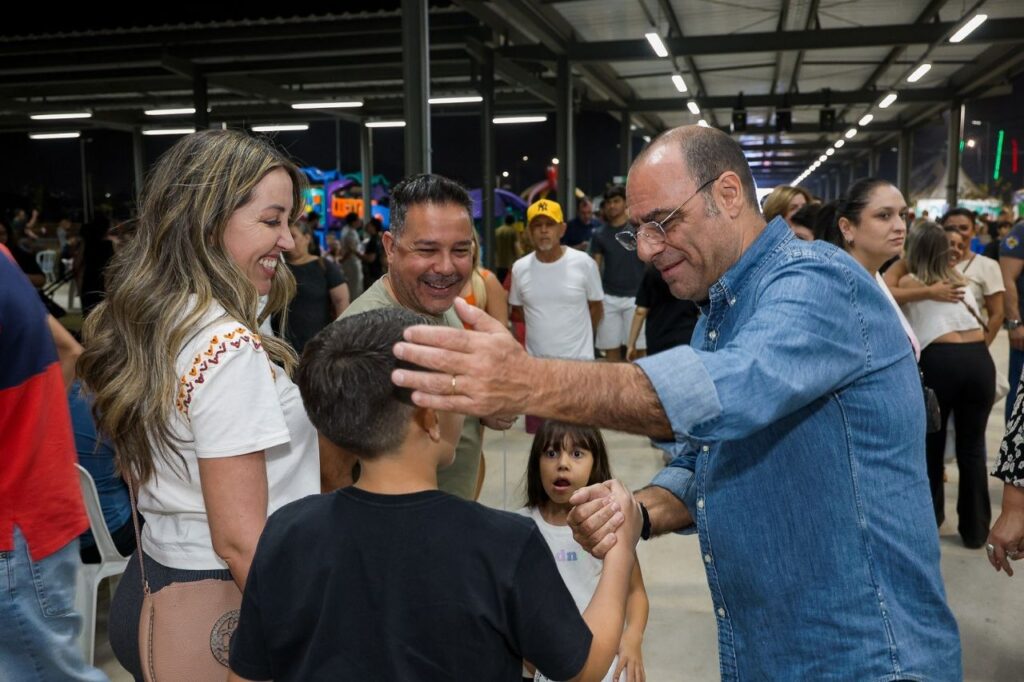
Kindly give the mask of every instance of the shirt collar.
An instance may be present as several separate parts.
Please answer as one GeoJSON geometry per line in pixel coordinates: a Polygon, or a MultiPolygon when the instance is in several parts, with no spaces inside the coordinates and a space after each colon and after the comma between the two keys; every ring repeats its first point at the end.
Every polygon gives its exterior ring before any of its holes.
{"type": "Polygon", "coordinates": [[[770,255],[781,246],[794,238],[792,231],[782,217],[778,216],[768,223],[762,232],[741,256],[739,260],[709,289],[709,299],[700,304],[703,313],[708,314],[711,308],[724,304],[731,306],[735,304],[737,297],[765,263],[770,255]]]}

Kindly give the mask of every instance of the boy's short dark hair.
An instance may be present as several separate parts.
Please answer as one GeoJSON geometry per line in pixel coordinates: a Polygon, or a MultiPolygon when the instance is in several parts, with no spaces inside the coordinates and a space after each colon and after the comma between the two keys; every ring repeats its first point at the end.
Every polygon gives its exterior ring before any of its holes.
{"type": "Polygon", "coordinates": [[[420,368],[396,358],[392,351],[394,344],[402,340],[403,331],[410,326],[429,323],[428,319],[402,308],[383,308],[347,317],[330,324],[306,344],[295,378],[307,413],[314,426],[331,442],[363,459],[370,459],[398,449],[405,437],[409,420],[414,409],[409,390],[395,386],[390,379],[395,368],[420,368]]]}

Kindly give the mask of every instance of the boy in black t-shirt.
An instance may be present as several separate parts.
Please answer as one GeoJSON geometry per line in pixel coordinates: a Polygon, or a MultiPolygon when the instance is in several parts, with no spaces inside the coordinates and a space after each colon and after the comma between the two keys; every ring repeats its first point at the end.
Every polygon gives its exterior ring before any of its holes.
{"type": "Polygon", "coordinates": [[[620,485],[611,481],[614,502],[625,516],[620,538],[606,557],[600,583],[587,610],[580,616],[559,574],[550,551],[531,520],[438,492],[436,469],[452,462],[463,417],[412,405],[408,391],[392,386],[390,372],[403,365],[391,352],[406,327],[426,321],[405,309],[379,309],[334,322],[308,343],[296,378],[310,419],[325,437],[357,456],[362,467],[358,484],[326,495],[311,496],[283,507],[268,519],[249,574],[230,654],[231,680],[519,680],[523,658],[531,662],[550,679],[600,680],[609,668],[618,646],[640,520],[620,485]]]}

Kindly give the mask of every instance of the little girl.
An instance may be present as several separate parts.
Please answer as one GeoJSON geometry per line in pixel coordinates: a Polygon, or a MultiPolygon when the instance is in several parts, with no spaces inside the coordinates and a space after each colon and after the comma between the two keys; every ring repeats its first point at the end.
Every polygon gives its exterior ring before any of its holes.
{"type": "MultiPolygon", "coordinates": [[[[602,568],[602,562],[592,556],[575,541],[567,522],[567,515],[571,507],[568,500],[577,489],[612,479],[604,441],[598,429],[545,420],[535,435],[527,465],[526,480],[527,505],[518,512],[532,518],[550,547],[560,574],[581,613],[586,609],[596,589],[602,568]]],[[[626,611],[626,625],[620,641],[618,655],[604,680],[633,682],[644,680],[641,646],[648,615],[649,605],[638,562],[632,573],[626,611]]],[[[538,671],[535,680],[545,680],[538,671]]],[[[530,679],[526,669],[523,677],[530,679]]]]}

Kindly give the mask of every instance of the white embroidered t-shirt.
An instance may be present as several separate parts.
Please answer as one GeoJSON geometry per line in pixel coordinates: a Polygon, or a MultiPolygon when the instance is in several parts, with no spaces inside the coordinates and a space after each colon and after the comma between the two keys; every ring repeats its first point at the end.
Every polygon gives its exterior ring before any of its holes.
{"type": "Polygon", "coordinates": [[[143,550],[159,563],[169,567],[194,570],[226,569],[228,565],[214,553],[198,469],[198,459],[236,456],[261,450],[265,451],[268,488],[268,515],[287,503],[321,491],[317,433],[306,415],[298,389],[282,368],[272,363],[262,346],[261,337],[228,317],[221,306],[214,304],[187,339],[176,360],[175,372],[179,379],[174,408],[169,416],[171,431],[183,441],[177,446],[181,456],[154,457],[155,475],[139,490],[138,507],[146,521],[142,533],[143,550]]]}

